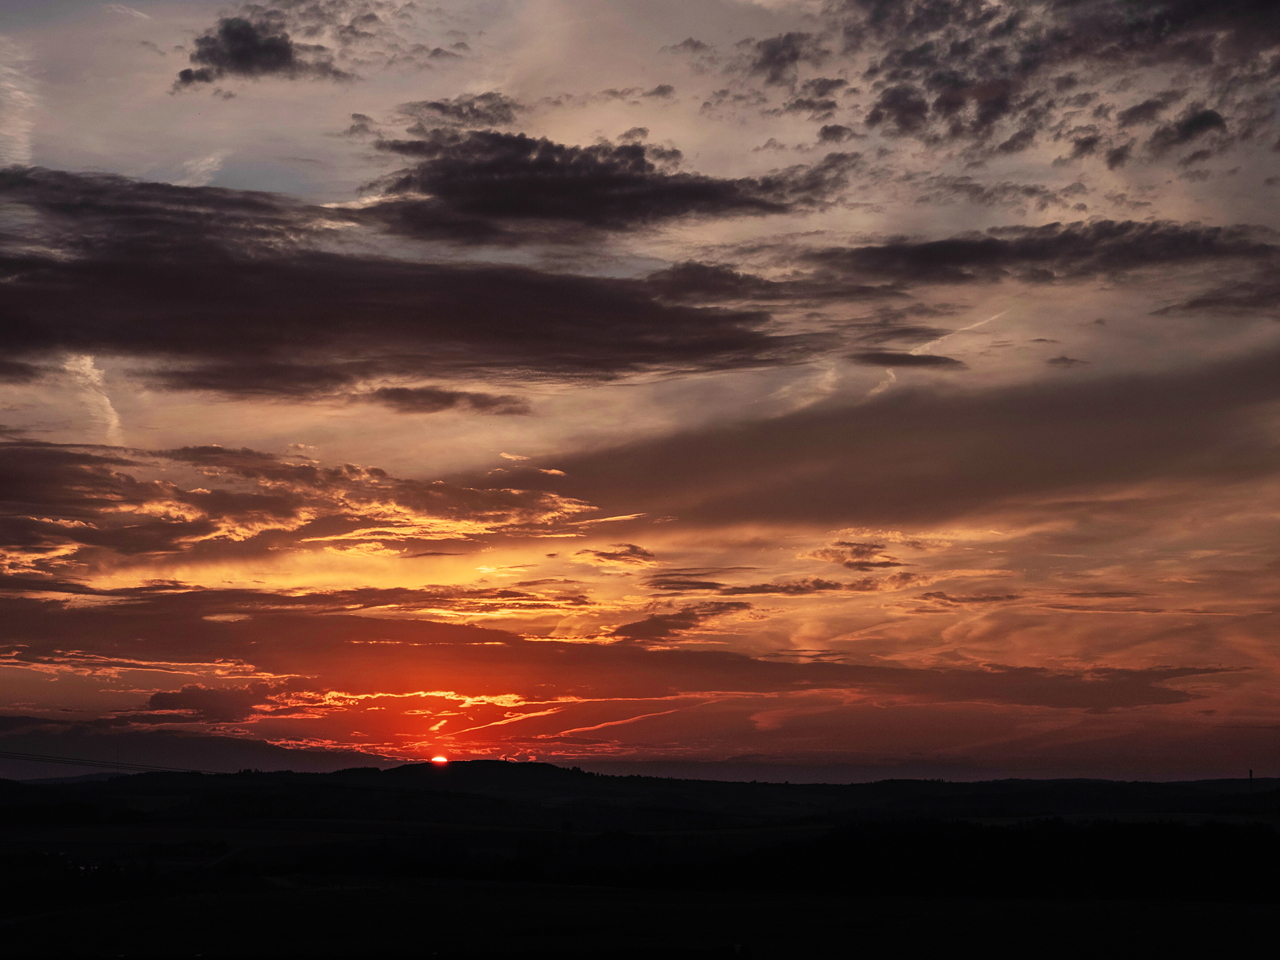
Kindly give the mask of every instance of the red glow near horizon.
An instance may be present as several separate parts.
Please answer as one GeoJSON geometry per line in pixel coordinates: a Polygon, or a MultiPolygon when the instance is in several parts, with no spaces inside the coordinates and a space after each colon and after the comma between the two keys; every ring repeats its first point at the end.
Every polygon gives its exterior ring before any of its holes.
{"type": "Polygon", "coordinates": [[[430,762],[436,765],[441,766],[445,765],[449,762],[447,757],[442,756],[436,756],[431,758],[430,762]]]}

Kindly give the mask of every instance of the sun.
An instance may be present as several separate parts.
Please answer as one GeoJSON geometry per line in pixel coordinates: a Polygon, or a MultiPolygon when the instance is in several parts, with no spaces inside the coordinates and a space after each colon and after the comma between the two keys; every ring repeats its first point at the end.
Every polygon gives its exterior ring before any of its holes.
{"type": "Polygon", "coordinates": [[[444,756],[435,756],[430,759],[430,762],[436,765],[441,766],[445,765],[450,761],[444,756]]]}

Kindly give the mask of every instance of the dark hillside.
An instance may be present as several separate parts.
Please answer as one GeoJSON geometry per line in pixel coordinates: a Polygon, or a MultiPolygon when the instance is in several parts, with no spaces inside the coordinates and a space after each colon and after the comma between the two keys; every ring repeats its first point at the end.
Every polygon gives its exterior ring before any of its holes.
{"type": "Polygon", "coordinates": [[[0,782],[0,898],[5,936],[33,951],[239,953],[251,942],[285,953],[415,952],[412,937],[430,928],[436,955],[668,955],[713,956],[740,945],[758,956],[837,955],[854,927],[876,949],[939,943],[960,928],[982,937],[1025,937],[1030,926],[1077,917],[1046,950],[1094,936],[1118,943],[1139,927],[1182,918],[1185,936],[1280,918],[1280,783],[1236,781],[1165,783],[1015,780],[981,783],[897,781],[842,786],[744,783],[603,776],[541,764],[475,761],[319,774],[241,772],[233,775],[163,772],[55,783],[0,782]],[[169,933],[141,941],[126,933],[144,915],[169,933]]]}

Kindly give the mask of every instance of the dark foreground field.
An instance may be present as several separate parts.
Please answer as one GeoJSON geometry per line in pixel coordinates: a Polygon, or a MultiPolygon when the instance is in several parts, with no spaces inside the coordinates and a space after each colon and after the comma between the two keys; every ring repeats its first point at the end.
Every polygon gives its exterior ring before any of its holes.
{"type": "Polygon", "coordinates": [[[1280,912],[1280,786],[1276,781],[1161,784],[1094,781],[1006,781],[972,784],[907,780],[845,786],[738,783],[600,776],[544,765],[474,762],[322,774],[145,774],[67,783],[0,783],[0,940],[8,954],[188,955],[373,953],[416,956],[753,957],[899,956],[980,951],[985,955],[1078,956],[1244,949],[1272,951],[1280,912]]]}

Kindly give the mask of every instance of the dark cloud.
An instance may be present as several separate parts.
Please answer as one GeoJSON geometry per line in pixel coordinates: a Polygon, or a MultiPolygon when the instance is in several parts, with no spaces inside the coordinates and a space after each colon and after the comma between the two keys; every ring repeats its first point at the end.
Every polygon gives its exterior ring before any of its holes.
{"type": "Polygon", "coordinates": [[[387,258],[325,252],[312,245],[313,222],[343,217],[340,211],[308,208],[264,194],[141,183],[107,175],[79,175],[12,169],[0,173],[0,202],[20,203],[41,215],[32,235],[40,233],[52,252],[0,247],[0,303],[7,320],[0,328],[0,351],[13,363],[29,363],[66,351],[125,356],[148,365],[142,372],[163,388],[211,390],[231,395],[346,396],[368,379],[438,377],[485,370],[527,370],[566,376],[610,376],[659,367],[718,369],[793,361],[823,346],[824,339],[766,332],[769,316],[757,310],[726,311],[664,303],[635,281],[548,274],[522,267],[417,263],[387,258]]]}
{"type": "Polygon", "coordinates": [[[1097,135],[1089,135],[1087,136],[1079,137],[1072,140],[1072,158],[1077,158],[1094,154],[1101,143],[1102,138],[1097,135]]]}
{"type": "Polygon", "coordinates": [[[1132,143],[1126,143],[1111,149],[1106,152],[1106,164],[1109,169],[1116,169],[1124,165],[1131,158],[1133,145],[1132,143]]]}
{"type": "Polygon", "coordinates": [[[846,585],[835,581],[824,580],[819,578],[809,578],[784,582],[773,582],[723,587],[717,591],[720,595],[729,596],[764,595],[803,596],[846,589],[846,585]]]}
{"type": "MultiPolygon", "coordinates": [[[[1138,71],[1166,77],[1170,70],[1183,70],[1231,124],[1231,110],[1253,116],[1248,97],[1272,83],[1262,53],[1280,44],[1280,29],[1265,0],[1216,3],[1211,0],[1138,0],[1120,5],[1093,0],[1042,4],[1013,0],[997,3],[940,3],[930,0],[834,0],[825,6],[829,28],[843,37],[845,52],[865,51],[870,59],[863,75],[876,93],[866,121],[895,135],[919,137],[934,144],[957,143],[972,157],[1025,149],[1042,130],[1058,129],[1097,95],[1070,93],[1086,77],[1130,82],[1138,71]]],[[[1109,125],[1108,135],[1151,122],[1188,91],[1168,90],[1113,113],[1110,105],[1101,105],[1094,118],[1109,125]]],[[[1185,135],[1172,128],[1152,145],[1158,149],[1166,138],[1185,135]]]]}
{"type": "Polygon", "coordinates": [[[664,99],[668,99],[675,95],[675,88],[669,84],[660,84],[641,94],[644,97],[664,99]]]}
{"type": "Polygon", "coordinates": [[[820,143],[842,143],[856,136],[850,127],[837,124],[830,124],[820,127],[818,139],[820,143]]]}
{"type": "Polygon", "coordinates": [[[1102,484],[1116,486],[1162,478],[1210,478],[1219,483],[1262,476],[1280,469],[1280,450],[1269,436],[1241,426],[1241,412],[1280,400],[1279,355],[1266,351],[1197,369],[1146,375],[1055,379],[1035,384],[960,394],[922,389],[887,392],[849,407],[808,410],[761,422],[705,429],[555,460],[568,476],[554,482],[557,492],[591,501],[606,512],[647,512],[692,524],[805,523],[838,526],[925,525],[1001,508],[1003,504],[1102,484]]]}
{"type": "Polygon", "coordinates": [[[960,202],[990,206],[1003,205],[1022,207],[1034,206],[1038,210],[1047,210],[1050,206],[1069,207],[1088,190],[1079,181],[1060,189],[1051,189],[1043,185],[1003,181],[986,183],[970,176],[940,175],[930,176],[922,181],[922,191],[916,198],[916,203],[946,204],[960,202]]]}
{"type": "Polygon", "coordinates": [[[711,49],[709,44],[694,38],[690,37],[679,43],[667,49],[682,51],[687,53],[698,54],[703,53],[711,49]]]}
{"type": "Polygon", "coordinates": [[[518,113],[526,109],[524,105],[499,92],[491,91],[478,94],[465,94],[449,99],[418,101],[402,104],[397,108],[401,114],[416,120],[418,125],[410,131],[425,133],[427,129],[447,124],[472,127],[481,126],[501,126],[515,123],[518,113]]]}
{"type": "Polygon", "coordinates": [[[836,100],[829,98],[797,97],[788,101],[782,106],[782,113],[806,113],[808,119],[816,121],[831,118],[837,106],[836,100]]]}
{"type": "MultiPolygon", "coordinates": [[[[723,596],[774,596],[795,597],[842,591],[873,592],[883,589],[895,589],[910,582],[911,574],[900,574],[880,580],[868,578],[846,583],[814,577],[767,582],[742,584],[730,584],[717,580],[705,579],[708,574],[722,575],[731,571],[726,570],[714,571],[687,570],[666,572],[646,578],[646,586],[666,594],[679,593],[711,593],[723,596]]],[[[875,556],[874,552],[860,559],[854,559],[844,565],[863,570],[889,566],[900,566],[894,561],[878,562],[866,558],[875,556]]],[[[841,553],[841,547],[829,548],[838,563],[856,550],[841,553]]],[[[814,554],[814,559],[832,559],[814,554]]],[[[878,551],[881,545],[871,545],[878,551]]]]}
{"type": "Polygon", "coordinates": [[[1034,127],[1024,127],[1016,132],[1006,140],[997,145],[997,151],[1004,153],[1018,153],[1030,147],[1034,142],[1036,131],[1034,127]]]}
{"type": "Polygon", "coordinates": [[[215,27],[196,39],[189,61],[196,66],[180,71],[175,85],[180,87],[200,83],[209,83],[230,76],[256,78],[272,76],[294,79],[300,78],[348,81],[356,79],[354,75],[338,69],[323,46],[294,43],[279,22],[271,19],[268,12],[267,19],[251,20],[239,17],[222,18],[215,27]]]}
{"type": "Polygon", "coordinates": [[[208,687],[201,684],[189,684],[176,691],[160,691],[151,695],[146,706],[149,711],[177,712],[184,715],[176,719],[181,721],[192,720],[209,723],[226,723],[244,720],[264,705],[268,704],[270,695],[283,688],[264,682],[224,687],[208,687]]]}
{"type": "Polygon", "coordinates": [[[683,262],[649,275],[646,283],[663,298],[680,301],[697,300],[721,300],[768,299],[771,295],[784,296],[778,290],[780,283],[738,271],[726,265],[695,262],[683,262]]]}
{"type": "Polygon", "coordinates": [[[669,171],[670,157],[642,144],[601,144],[585,147],[567,146],[523,135],[476,131],[460,134],[437,130],[424,140],[380,142],[380,149],[423,159],[416,168],[391,177],[385,186],[388,194],[417,193],[433,195],[439,202],[458,212],[482,217],[563,220],[602,225],[619,225],[698,213],[710,214],[779,212],[787,208],[780,198],[764,196],[755,181],[731,181],[669,171]]]}
{"type": "Polygon", "coordinates": [[[1280,279],[1274,270],[1266,270],[1251,278],[1218,285],[1198,295],[1155,311],[1157,315],[1179,312],[1192,312],[1229,317],[1249,317],[1262,316],[1280,320],[1280,279]]]}
{"type": "Polygon", "coordinates": [[[918,354],[884,351],[866,351],[852,354],[849,358],[863,365],[886,367],[909,367],[959,370],[967,368],[963,362],[946,356],[927,354],[918,354]]]}
{"type": "Polygon", "coordinates": [[[588,557],[597,562],[622,564],[627,565],[641,565],[653,562],[655,558],[654,554],[635,544],[620,543],[611,545],[614,549],[605,551],[599,550],[580,550],[574,555],[588,557]]]}
{"type": "Polygon", "coordinates": [[[836,277],[814,276],[773,280],[742,272],[723,264],[684,262],[648,275],[644,287],[665,300],[681,302],[727,303],[750,301],[760,304],[777,303],[795,303],[833,301],[847,303],[858,300],[903,297],[902,291],[894,286],[851,283],[836,277]]]}
{"type": "Polygon", "coordinates": [[[848,569],[864,572],[880,569],[899,567],[905,565],[893,557],[882,554],[885,544],[868,542],[836,541],[826,547],[817,549],[809,556],[815,559],[838,564],[848,569]]]}
{"type": "Polygon", "coordinates": [[[1060,368],[1070,368],[1082,365],[1086,365],[1087,361],[1082,360],[1061,355],[1044,361],[1049,365],[1060,368]]]}
{"type": "Polygon", "coordinates": [[[948,329],[925,324],[922,320],[948,315],[950,309],[918,303],[903,307],[881,307],[869,316],[859,318],[849,325],[858,342],[877,345],[889,343],[908,343],[923,344],[940,338],[952,332],[948,329]]]}
{"type": "Polygon", "coordinates": [[[437,387],[385,387],[373,391],[363,396],[403,413],[433,413],[450,409],[466,408],[478,413],[507,415],[518,414],[528,414],[530,410],[527,402],[516,396],[449,390],[437,387]]]}
{"type": "Polygon", "coordinates": [[[1226,131],[1227,124],[1221,114],[1214,110],[1191,107],[1174,123],[1163,125],[1155,130],[1148,142],[1148,148],[1157,154],[1161,154],[1175,147],[1191,142],[1213,131],[1226,131]]]}
{"type": "Polygon", "coordinates": [[[711,577],[724,575],[725,570],[713,568],[681,568],[677,569],[669,569],[646,578],[645,585],[654,590],[671,593],[695,591],[717,591],[726,585],[717,580],[707,579],[711,577]]]}
{"type": "Polygon", "coordinates": [[[922,593],[918,599],[948,606],[955,606],[982,605],[1015,601],[1022,598],[1017,594],[989,594],[958,596],[953,596],[941,591],[922,593]]]}
{"type": "Polygon", "coordinates": [[[1040,227],[1007,227],[945,240],[819,250],[804,254],[805,260],[861,278],[936,283],[965,283],[980,280],[995,280],[1034,268],[1050,272],[1053,277],[1084,277],[1197,262],[1263,260],[1275,255],[1277,247],[1263,239],[1263,234],[1249,227],[1206,227],[1165,222],[1099,221],[1087,223],[1051,224],[1040,227]]]}
{"type": "Polygon", "coordinates": [[[807,80],[800,84],[799,91],[802,96],[825,98],[829,97],[849,85],[846,80],[839,78],[824,78],[820,77],[807,80]]]}
{"type": "Polygon", "coordinates": [[[15,384],[28,383],[40,377],[43,371],[35,365],[23,362],[0,359],[0,383],[10,383],[15,384]]]}
{"type": "Polygon", "coordinates": [[[148,372],[147,378],[151,385],[169,391],[204,391],[239,397],[279,397],[300,400],[317,396],[337,396],[356,384],[361,375],[358,368],[342,364],[241,361],[222,362],[214,360],[173,369],[161,369],[148,372]]]}
{"type": "Polygon", "coordinates": [[[751,603],[731,601],[710,601],[688,606],[670,614],[653,614],[641,620],[620,626],[612,632],[612,636],[624,640],[646,642],[673,640],[679,634],[695,628],[710,620],[728,613],[744,611],[752,608],[751,603]]]}
{"type": "Polygon", "coordinates": [[[872,127],[889,123],[891,131],[900,134],[908,134],[920,130],[924,125],[929,109],[928,104],[919,90],[907,85],[899,85],[884,89],[865,118],[865,124],[872,127]]]}
{"type": "Polygon", "coordinates": [[[830,55],[830,51],[824,47],[817,35],[801,32],[790,32],[754,43],[747,69],[749,74],[763,77],[766,84],[780,85],[794,83],[799,64],[821,65],[830,55]]]}
{"type": "Polygon", "coordinates": [[[1168,104],[1163,98],[1151,98],[1119,112],[1116,116],[1117,124],[1122,128],[1136,124],[1149,123],[1153,121],[1167,108],[1168,104]]]}
{"type": "Polygon", "coordinates": [[[794,167],[762,178],[722,179],[675,170],[681,158],[678,151],[636,142],[571,146],[525,135],[482,131],[432,130],[423,139],[380,141],[379,149],[420,160],[415,167],[387,177],[381,185],[389,199],[388,210],[404,208],[395,198],[429,196],[431,200],[411,200],[418,208],[483,221],[558,221],[595,227],[617,229],[678,217],[778,213],[823,204],[844,187],[860,159],[856,154],[829,154],[815,165],[794,167]]]}

